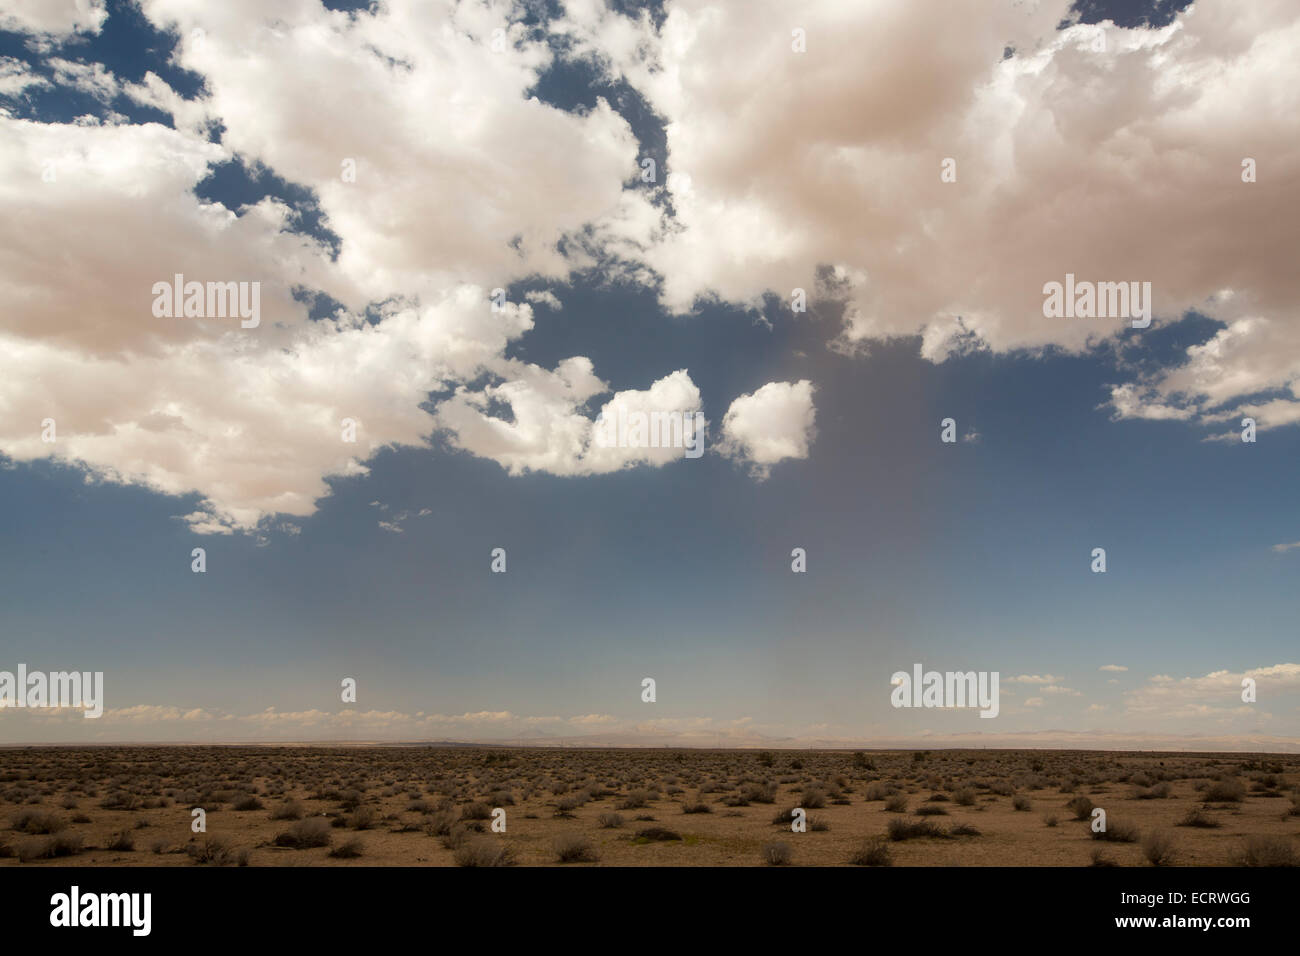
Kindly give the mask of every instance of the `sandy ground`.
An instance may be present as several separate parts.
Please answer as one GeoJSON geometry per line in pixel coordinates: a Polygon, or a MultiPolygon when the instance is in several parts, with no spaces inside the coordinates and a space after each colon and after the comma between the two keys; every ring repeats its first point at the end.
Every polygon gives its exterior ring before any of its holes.
{"type": "Polygon", "coordinates": [[[639,751],[457,748],[220,748],[25,748],[0,751],[0,865],[448,866],[502,858],[519,865],[558,865],[557,839],[571,842],[577,866],[763,866],[765,845],[785,843],[791,865],[845,865],[866,840],[876,840],[895,866],[1087,866],[1096,851],[1118,866],[1148,866],[1153,833],[1169,839],[1175,866],[1241,864],[1248,846],[1263,864],[1293,861],[1300,850],[1300,757],[1272,755],[998,751],[875,752],[639,751]],[[1100,841],[1067,804],[1082,796],[1106,811],[1109,834],[1133,831],[1133,842],[1100,841]],[[932,821],[943,835],[891,841],[889,821],[932,821]],[[275,844],[297,825],[316,830],[330,845],[296,849],[275,844]],[[778,812],[804,806],[812,826],[804,833],[772,821],[778,812]],[[1198,807],[1218,827],[1200,828],[1177,825],[1198,807]],[[658,825],[681,839],[651,840],[637,832],[658,825]],[[194,806],[206,811],[206,834],[191,831],[194,806]],[[491,811],[504,809],[505,833],[492,833],[491,811]],[[287,806],[308,822],[272,818],[273,811],[287,806]],[[350,841],[361,853],[349,859],[329,855],[350,841]],[[885,809],[888,797],[907,803],[900,813],[885,809]],[[946,812],[923,818],[915,812],[926,805],[946,812]],[[978,834],[947,835],[963,824],[978,834]]]}

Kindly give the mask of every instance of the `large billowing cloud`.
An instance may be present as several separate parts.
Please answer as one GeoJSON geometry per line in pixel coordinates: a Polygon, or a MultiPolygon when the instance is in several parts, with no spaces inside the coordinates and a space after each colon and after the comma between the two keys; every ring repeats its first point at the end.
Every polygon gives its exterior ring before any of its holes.
{"type": "Polygon", "coordinates": [[[491,308],[487,291],[467,284],[384,305],[377,325],[348,317],[310,323],[292,288],[328,285],[328,252],[312,241],[284,230],[286,208],[268,199],[238,216],[221,206],[199,202],[192,190],[210,164],[228,156],[221,148],[158,125],[47,125],[0,117],[0,198],[10,227],[24,236],[0,251],[0,295],[6,314],[0,365],[0,450],[18,461],[49,455],[83,464],[107,480],[141,483],[168,494],[200,493],[203,508],[189,517],[197,530],[251,529],[270,514],[308,515],[328,489],[325,476],[361,473],[363,461],[385,444],[422,442],[435,423],[420,406],[430,391],[473,376],[533,324],[528,304],[491,308]],[[238,319],[156,317],[152,311],[154,282],[170,282],[177,272],[189,279],[260,283],[261,322],[245,330],[238,319]],[[356,441],[345,441],[344,419],[357,423],[356,441]],[[54,422],[54,442],[42,425],[54,422]]]}
{"type": "Polygon", "coordinates": [[[560,251],[559,240],[587,226],[613,228],[635,214],[641,193],[624,193],[623,184],[637,173],[637,144],[628,124],[603,101],[584,114],[564,112],[526,94],[554,59],[547,42],[530,37],[513,3],[466,0],[387,0],[368,16],[326,11],[317,0],[300,0],[268,6],[259,0],[241,0],[217,5],[190,0],[146,0],[149,17],[180,32],[180,62],[206,79],[209,112],[226,126],[222,143],[243,156],[263,163],[288,180],[314,189],[331,228],[343,239],[336,270],[370,298],[444,288],[450,283],[471,282],[491,289],[524,275],[566,276],[575,263],[575,250],[560,251]]]}
{"type": "MultiPolygon", "coordinates": [[[[1202,0],[1160,31],[1059,24],[1068,2],[957,4],[942,14],[905,1],[722,4],[669,0],[662,25],[612,12],[597,0],[572,0],[552,27],[636,85],[664,121],[669,153],[661,207],[637,179],[639,147],[627,122],[603,101],[576,113],[558,109],[529,94],[557,55],[516,4],[491,0],[389,0],[361,13],[330,12],[318,0],[142,1],[145,17],[179,37],[175,65],[203,77],[200,96],[186,100],[153,73],[135,84],[78,59],[66,37],[102,28],[103,3],[7,3],[0,26],[31,34],[30,48],[53,51],[43,71],[0,60],[0,93],[17,97],[62,86],[104,105],[104,116],[54,125],[0,110],[0,206],[8,240],[0,245],[0,453],[19,460],[55,455],[102,477],[200,497],[190,522],[201,531],[252,529],[277,514],[310,515],[332,475],[358,474],[381,446],[422,443],[443,428],[456,446],[520,473],[594,474],[677,459],[674,450],[594,447],[595,400],[612,389],[581,355],[549,369],[505,357],[506,346],[533,327],[530,304],[489,308],[493,290],[531,276],[561,280],[612,253],[631,276],[656,277],[666,307],[685,312],[703,295],[749,304],[799,287],[848,301],[838,347],[854,352],[880,337],[920,333],[924,355],[937,361],[971,347],[1082,349],[1125,328],[1127,320],[1044,318],[1042,285],[1065,278],[1151,282],[1157,325],[1194,308],[1229,324],[1175,369],[1129,373],[1112,394],[1113,415],[1223,423],[1251,413],[1263,428],[1300,421],[1300,273],[1292,266],[1299,201],[1300,10],[1284,0],[1234,6],[1202,0]],[[335,244],[301,234],[289,208],[271,198],[239,211],[197,199],[194,189],[215,166],[236,158],[312,191],[335,244]],[[159,319],[150,312],[151,287],[179,272],[192,280],[260,282],[262,322],[252,330],[225,319],[159,319]],[[168,113],[173,125],[130,125],[109,106],[121,97],[168,113]],[[344,307],[333,319],[311,321],[296,289],[326,293],[344,307]],[[432,413],[422,409],[431,391],[451,393],[432,413]],[[1256,160],[1257,182],[1242,182],[1242,159],[1256,160]],[[342,440],[342,419],[358,423],[356,443],[342,440]],[[42,442],[43,419],[56,420],[57,441],[42,442]],[[940,180],[947,158],[955,160],[956,182],[940,180]]],[[[775,462],[808,455],[812,395],[776,382],[733,403],[720,440],[760,478],[775,462]]],[[[608,408],[701,410],[688,374],[662,369],[649,389],[614,391],[608,408]]]]}
{"type": "Polygon", "coordinates": [[[1081,281],[1150,281],[1157,325],[1194,309],[1232,323],[1213,343],[1190,351],[1186,367],[1117,392],[1116,414],[1213,419],[1263,389],[1286,393],[1251,406],[1263,427],[1300,420],[1300,271],[1294,268],[1300,173],[1300,8],[1283,0],[1241,6],[1201,0],[1164,29],[1121,29],[1110,23],[1056,29],[1069,15],[1069,2],[955,4],[941,11],[905,0],[723,3],[674,0],[657,32],[645,17],[637,29],[590,2],[570,4],[569,28],[582,47],[639,87],[666,122],[670,193],[676,214],[644,256],[662,276],[664,303],[684,312],[702,295],[755,304],[769,291],[788,298],[792,289],[828,285],[850,302],[840,345],[851,350],[884,336],[921,334],[923,355],[938,361],[977,344],[1000,350],[1058,346],[1077,351],[1130,325],[1124,318],[1045,318],[1043,285],[1072,273],[1081,281]],[[1257,182],[1242,182],[1245,159],[1255,160],[1257,182]],[[954,160],[955,182],[940,178],[947,159],[954,160]]]}
{"type": "MultiPolygon", "coordinates": [[[[424,443],[438,423],[422,406],[430,394],[491,372],[504,394],[527,392],[535,380],[562,380],[588,360],[574,357],[553,372],[503,360],[506,345],[533,327],[529,304],[492,306],[492,290],[529,275],[561,277],[590,261],[590,238],[560,250],[563,237],[585,230],[636,234],[645,199],[622,188],[636,170],[636,144],[626,123],[603,103],[585,114],[564,112],[525,95],[552,58],[548,46],[527,36],[510,4],[393,2],[357,17],[329,11],[317,2],[208,4],[153,0],[142,7],[155,24],[178,34],[177,64],[204,76],[204,94],[187,102],[153,74],[134,85],[97,66],[51,56],[49,80],[11,59],[3,64],[6,91],[57,84],[108,102],[120,94],[171,114],[175,126],[127,124],[117,113],[67,124],[40,123],[0,112],[0,202],[10,239],[0,252],[0,452],[18,461],[47,456],[80,464],[101,479],[141,483],[170,495],[197,493],[202,503],[188,518],[197,531],[250,530],[277,514],[308,516],[328,491],[327,476],[364,473],[364,462],[384,445],[424,443]],[[338,250],[292,230],[290,209],[270,198],[240,211],[197,199],[194,189],[215,166],[235,158],[314,191],[338,250]],[[180,273],[186,280],[258,283],[262,321],[253,329],[228,319],[156,317],[153,286],[180,273]],[[311,322],[296,289],[327,293],[346,308],[333,319],[311,322]],[[356,424],[355,442],[344,438],[348,419],[356,424]]],[[[84,3],[61,11],[16,6],[7,25],[42,33],[99,27],[84,3]]],[[[558,444],[537,457],[564,470],[565,448],[558,444]]]]}

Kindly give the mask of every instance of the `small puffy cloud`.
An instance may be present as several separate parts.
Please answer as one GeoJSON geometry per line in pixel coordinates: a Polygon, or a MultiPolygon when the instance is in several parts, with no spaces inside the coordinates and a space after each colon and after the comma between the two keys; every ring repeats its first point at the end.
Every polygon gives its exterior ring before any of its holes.
{"type": "Polygon", "coordinates": [[[717,449],[726,456],[749,464],[751,473],[761,480],[768,476],[773,465],[788,459],[806,459],[816,433],[815,426],[814,387],[808,379],[793,383],[771,381],[753,393],[739,396],[731,404],[723,418],[721,439],[717,449]]]}
{"type": "Polygon", "coordinates": [[[1128,670],[1128,666],[1113,664],[1107,664],[1099,667],[1099,670],[1105,672],[1124,672],[1128,670]]]}
{"type": "Polygon", "coordinates": [[[1195,416],[1197,410],[1192,407],[1178,407],[1162,403],[1159,399],[1156,390],[1149,388],[1141,388],[1133,383],[1112,386],[1108,404],[1115,420],[1133,419],[1160,420],[1189,420],[1195,416]]]}
{"type": "Polygon", "coordinates": [[[1048,674],[1046,675],[1029,675],[1027,674],[1001,678],[1003,683],[1014,684],[1021,684],[1042,685],[1057,684],[1065,678],[1048,674]]]}
{"type": "Polygon", "coordinates": [[[1044,698],[1040,697],[1033,697],[1025,699],[1024,706],[1029,707],[1040,707],[1044,705],[1044,698]]]}
{"type": "Polygon", "coordinates": [[[438,408],[438,421],[455,446],[498,463],[513,475],[536,471],[560,475],[600,475],[639,465],[661,466],[687,456],[687,441],[702,441],[701,393],[684,368],[655,381],[647,390],[620,390],[601,406],[594,421],[585,410],[591,400],[609,389],[595,374],[589,359],[576,357],[562,361],[554,372],[518,361],[502,362],[496,366],[504,381],[475,390],[464,386],[438,408]],[[648,429],[640,433],[634,430],[638,418],[648,429]]]}
{"type": "Polygon", "coordinates": [[[1300,548],[1300,541],[1295,542],[1274,544],[1271,549],[1277,553],[1284,553],[1290,550],[1300,548]]]}
{"type": "Polygon", "coordinates": [[[1070,688],[1054,684],[1050,684],[1038,688],[1041,693],[1058,695],[1063,696],[1082,696],[1079,692],[1070,688]]]}

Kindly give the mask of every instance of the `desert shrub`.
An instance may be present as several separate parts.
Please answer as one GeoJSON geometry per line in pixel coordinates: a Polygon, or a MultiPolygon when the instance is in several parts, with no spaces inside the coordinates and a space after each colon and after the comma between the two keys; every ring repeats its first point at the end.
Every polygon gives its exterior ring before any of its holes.
{"type": "Polygon", "coordinates": [[[1053,813],[1048,813],[1042,817],[1045,827],[1053,828],[1057,826],[1059,822],[1059,819],[1057,815],[1053,813]]]}
{"type": "Polygon", "coordinates": [[[617,805],[617,809],[624,810],[640,809],[646,807],[651,798],[651,792],[645,789],[634,789],[617,805]]]}
{"type": "MultiPolygon", "coordinates": [[[[100,802],[101,809],[118,810],[130,810],[135,809],[139,801],[135,795],[122,791],[117,791],[103,798],[100,802]]],[[[220,801],[210,801],[216,803],[220,801]]]]}
{"type": "Polygon", "coordinates": [[[232,809],[236,811],[254,811],[264,809],[264,805],[260,799],[254,795],[247,795],[234,802],[232,809]]]}
{"type": "Polygon", "coordinates": [[[940,827],[927,820],[915,820],[904,818],[896,818],[889,821],[887,831],[889,839],[896,842],[915,838],[936,837],[943,837],[947,835],[940,827]]]}
{"type": "Polygon", "coordinates": [[[66,822],[62,818],[50,811],[39,809],[25,809],[20,811],[11,819],[11,827],[18,832],[30,834],[55,834],[66,827],[66,822]]]}
{"type": "Polygon", "coordinates": [[[126,852],[135,850],[134,837],[129,831],[121,831],[111,836],[104,846],[105,850],[126,852]]]}
{"type": "Polygon", "coordinates": [[[1191,808],[1177,825],[1181,826],[1199,828],[1217,828],[1221,826],[1221,823],[1207,814],[1200,808],[1191,808]]]}
{"type": "Polygon", "coordinates": [[[1294,845],[1285,837],[1258,835],[1247,838],[1241,850],[1236,856],[1235,861],[1238,865],[1253,867],[1294,867],[1300,864],[1294,845]]]}
{"type": "Polygon", "coordinates": [[[461,813],[461,820],[468,820],[481,821],[491,819],[491,813],[492,809],[488,804],[481,802],[473,802],[463,807],[461,813]]]}
{"type": "Polygon", "coordinates": [[[360,838],[353,837],[338,846],[331,849],[328,855],[333,858],[338,858],[349,859],[358,858],[363,855],[363,844],[360,838]]]}
{"type": "Polygon", "coordinates": [[[792,823],[794,818],[794,808],[780,810],[774,815],[771,821],[773,825],[788,825],[792,823]]]}
{"type": "MultiPolygon", "coordinates": [[[[470,834],[476,831],[471,829],[471,825],[465,822],[458,821],[451,826],[447,832],[441,835],[440,841],[443,847],[450,850],[457,850],[471,839],[470,834]]],[[[480,827],[481,833],[481,824],[476,822],[472,825],[480,827]]]]}
{"type": "Polygon", "coordinates": [[[760,852],[761,857],[766,864],[777,866],[790,865],[792,858],[792,850],[788,843],[782,842],[772,842],[764,845],[760,852]]]}
{"type": "Polygon", "coordinates": [[[914,812],[919,816],[926,816],[947,815],[948,811],[944,807],[932,804],[923,804],[914,812]]]}
{"type": "Polygon", "coordinates": [[[884,807],[885,811],[895,813],[901,813],[906,812],[908,803],[906,795],[896,794],[887,799],[884,807]]]}
{"type": "Polygon", "coordinates": [[[328,824],[320,816],[299,821],[275,837],[274,842],[276,846],[300,849],[329,846],[331,839],[328,824]]]}
{"type": "Polygon", "coordinates": [[[1238,779],[1225,779],[1209,785],[1204,794],[1205,802],[1239,802],[1243,800],[1246,792],[1245,787],[1238,779]]]}
{"type": "Polygon", "coordinates": [[[823,818],[815,816],[808,816],[806,821],[807,827],[810,832],[824,832],[829,831],[830,827],[829,823],[823,818]]]}
{"type": "Polygon", "coordinates": [[[77,855],[82,849],[82,836],[60,833],[40,839],[28,841],[19,848],[17,855],[21,862],[28,862],[34,860],[59,858],[77,855]]]}
{"type": "Polygon", "coordinates": [[[827,796],[824,790],[819,787],[807,787],[802,792],[800,801],[800,805],[806,809],[821,809],[826,806],[827,796]]]}
{"type": "Polygon", "coordinates": [[[1173,862],[1175,851],[1175,841],[1169,833],[1157,830],[1149,832],[1142,841],[1143,852],[1149,863],[1154,866],[1168,866],[1173,862]]]}
{"type": "Polygon", "coordinates": [[[954,800],[958,805],[965,806],[973,806],[976,802],[976,793],[971,787],[964,787],[957,790],[954,794],[954,800]]]}
{"type": "Polygon", "coordinates": [[[683,804],[682,811],[685,814],[704,814],[711,813],[712,809],[708,804],[701,800],[688,802],[683,804]]]}
{"type": "Polygon", "coordinates": [[[623,826],[624,820],[620,814],[613,812],[603,812],[598,817],[598,824],[601,828],[610,829],[618,828],[623,826]]]}
{"type": "Polygon", "coordinates": [[[1096,840],[1111,842],[1132,843],[1137,841],[1140,835],[1140,831],[1135,825],[1122,821],[1108,820],[1106,829],[1092,832],[1092,838],[1096,840]]]}
{"type": "Polygon", "coordinates": [[[669,842],[682,840],[681,835],[667,828],[655,826],[637,830],[634,837],[634,842],[646,843],[651,842],[669,842]]]}
{"type": "Polygon", "coordinates": [[[453,852],[456,865],[463,867],[498,867],[514,865],[515,860],[512,845],[487,837],[477,837],[464,843],[453,852]]]}
{"type": "Polygon", "coordinates": [[[863,866],[891,866],[893,861],[892,854],[887,842],[883,837],[873,837],[864,841],[850,857],[848,862],[854,865],[863,866]]]}
{"type": "Polygon", "coordinates": [[[442,810],[433,814],[431,819],[425,826],[425,832],[432,836],[442,837],[447,835],[457,821],[457,814],[451,810],[442,810]]]}
{"type": "Polygon", "coordinates": [[[595,849],[588,837],[581,834],[569,833],[556,836],[553,842],[553,848],[559,863],[584,862],[594,862],[598,859],[595,849]]]}
{"type": "Polygon", "coordinates": [[[291,799],[282,803],[273,809],[270,814],[270,820],[287,820],[292,821],[302,819],[305,811],[303,805],[298,801],[291,799]]]}
{"type": "Polygon", "coordinates": [[[1161,799],[1168,798],[1171,790],[1169,783],[1161,782],[1152,787],[1139,789],[1134,795],[1138,800],[1161,799]]]}
{"type": "Polygon", "coordinates": [[[1074,814],[1074,819],[1080,821],[1089,819],[1094,808],[1093,802],[1087,797],[1082,795],[1078,795],[1071,799],[1065,806],[1074,814]]]}
{"type": "Polygon", "coordinates": [[[1029,812],[1032,808],[1032,802],[1027,796],[1021,795],[1016,795],[1012,800],[1013,809],[1016,811],[1029,812]]]}
{"type": "Polygon", "coordinates": [[[222,840],[218,838],[210,838],[205,836],[202,840],[189,843],[186,848],[186,852],[193,862],[200,865],[211,863],[220,866],[230,865],[237,862],[241,865],[247,865],[247,850],[237,851],[230,847],[222,840]]]}
{"type": "Polygon", "coordinates": [[[749,802],[765,804],[771,804],[775,802],[777,790],[774,784],[745,783],[741,788],[739,797],[749,802]]]}
{"type": "Polygon", "coordinates": [[[949,835],[954,836],[981,836],[981,831],[976,827],[969,824],[959,824],[950,828],[949,835]]]}
{"type": "Polygon", "coordinates": [[[1095,867],[1115,867],[1120,865],[1106,855],[1103,849],[1099,847],[1095,847],[1091,853],[1091,859],[1090,866],[1095,867]]]}
{"type": "Polygon", "coordinates": [[[378,821],[378,813],[374,808],[367,806],[361,806],[350,816],[346,820],[346,825],[355,830],[365,830],[373,828],[378,821]]]}

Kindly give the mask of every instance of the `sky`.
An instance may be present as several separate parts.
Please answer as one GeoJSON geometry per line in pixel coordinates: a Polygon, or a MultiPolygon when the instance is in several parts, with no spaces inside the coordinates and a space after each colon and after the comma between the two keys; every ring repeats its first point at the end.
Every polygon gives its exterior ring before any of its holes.
{"type": "Polygon", "coordinates": [[[914,2],[403,2],[6,0],[0,22],[0,670],[103,672],[103,716],[72,707],[0,707],[0,744],[89,742],[472,741],[666,746],[1037,747],[1300,751],[1300,508],[1300,272],[1294,265],[1300,205],[1300,10],[1290,3],[984,2],[933,10],[914,2]],[[893,707],[891,675],[914,667],[1000,675],[1000,709],[893,707]],[[600,444],[596,416],[652,410],[704,415],[704,452],[600,444]],[[1046,315],[1044,285],[1079,281],[1150,283],[1151,319],[1046,315]],[[184,279],[259,284],[257,317],[159,315],[156,286],[184,279]]]}

